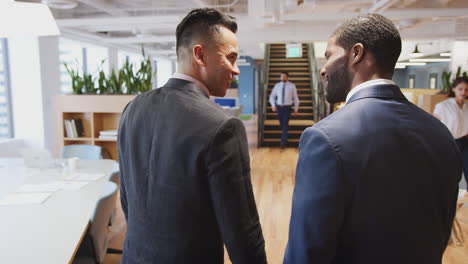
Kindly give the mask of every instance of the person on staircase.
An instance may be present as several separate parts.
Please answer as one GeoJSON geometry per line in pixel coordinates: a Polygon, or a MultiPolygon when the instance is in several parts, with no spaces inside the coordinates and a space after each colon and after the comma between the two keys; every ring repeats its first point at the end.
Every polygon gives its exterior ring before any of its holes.
{"type": "Polygon", "coordinates": [[[288,138],[288,126],[292,108],[294,102],[294,110],[293,114],[294,116],[298,114],[299,106],[299,100],[296,87],[293,83],[288,81],[289,77],[288,72],[280,72],[280,78],[281,82],[278,82],[273,88],[269,98],[271,106],[273,111],[278,113],[278,118],[280,123],[281,131],[281,142],[280,144],[281,148],[285,148],[287,146],[288,138]]]}

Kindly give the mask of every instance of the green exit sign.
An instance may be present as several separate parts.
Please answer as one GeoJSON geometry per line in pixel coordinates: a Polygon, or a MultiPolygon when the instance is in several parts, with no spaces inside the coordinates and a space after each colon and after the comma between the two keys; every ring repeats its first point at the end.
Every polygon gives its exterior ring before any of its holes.
{"type": "Polygon", "coordinates": [[[302,44],[298,43],[300,44],[286,44],[286,58],[298,58],[302,57],[302,44]]]}

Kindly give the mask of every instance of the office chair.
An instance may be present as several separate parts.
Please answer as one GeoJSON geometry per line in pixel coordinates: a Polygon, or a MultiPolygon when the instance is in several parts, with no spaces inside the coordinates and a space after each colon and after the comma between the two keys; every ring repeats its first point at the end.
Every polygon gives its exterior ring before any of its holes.
{"type": "Polygon", "coordinates": [[[109,181],[114,182],[117,186],[119,189],[120,183],[120,172],[118,167],[118,163],[116,167],[115,166],[113,171],[109,177],[109,181]]]}
{"type": "Polygon", "coordinates": [[[65,159],[75,157],[77,157],[83,160],[96,160],[103,159],[103,148],[99,146],[91,145],[80,145],[76,144],[78,145],[65,145],[62,149],[61,157],[65,159]]]}
{"type": "Polygon", "coordinates": [[[90,224],[86,234],[80,246],[73,263],[77,264],[88,263],[102,263],[106,254],[107,253],[122,254],[122,250],[110,249],[108,247],[110,220],[115,208],[118,188],[116,184],[110,181],[105,183],[104,190],[100,200],[98,202],[93,215],[90,221],[90,224]]]}

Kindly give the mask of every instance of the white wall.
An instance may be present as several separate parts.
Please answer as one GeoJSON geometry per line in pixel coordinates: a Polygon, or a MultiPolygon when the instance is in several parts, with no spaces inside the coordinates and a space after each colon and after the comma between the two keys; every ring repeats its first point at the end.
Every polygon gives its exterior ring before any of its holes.
{"type": "Polygon", "coordinates": [[[46,147],[52,150],[53,146],[53,128],[54,116],[52,106],[52,97],[60,93],[60,77],[58,51],[58,37],[15,37],[9,39],[10,73],[12,96],[12,108],[15,138],[23,139],[26,145],[32,147],[46,147]]]}
{"type": "Polygon", "coordinates": [[[156,62],[157,64],[156,82],[156,86],[159,87],[163,86],[172,76],[174,72],[173,71],[173,63],[171,60],[162,58],[157,58],[156,62]]]}
{"type": "Polygon", "coordinates": [[[59,41],[58,37],[39,37],[40,70],[41,82],[44,123],[44,147],[52,151],[54,147],[56,137],[54,127],[55,121],[55,112],[53,106],[53,98],[61,93],[60,80],[60,71],[59,48],[59,41]]]}
{"type": "Polygon", "coordinates": [[[451,77],[454,77],[456,73],[458,66],[462,66],[462,71],[468,71],[468,41],[455,41],[453,46],[452,53],[452,60],[451,69],[452,73],[451,77]]]}

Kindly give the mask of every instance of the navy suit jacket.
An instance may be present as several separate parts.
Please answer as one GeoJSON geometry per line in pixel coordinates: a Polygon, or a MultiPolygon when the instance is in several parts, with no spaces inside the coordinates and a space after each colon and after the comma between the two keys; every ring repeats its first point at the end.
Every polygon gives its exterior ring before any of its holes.
{"type": "Polygon", "coordinates": [[[245,128],[240,120],[229,115],[220,107],[210,100],[201,88],[190,82],[179,79],[170,79],[164,87],[139,95],[125,109],[120,122],[118,145],[121,174],[121,202],[127,221],[127,228],[122,259],[122,263],[193,264],[224,264],[224,251],[223,244],[225,244],[232,263],[247,264],[264,264],[266,260],[263,237],[252,189],[250,174],[250,163],[245,128]]]}
{"type": "Polygon", "coordinates": [[[462,172],[462,162],[456,143],[447,128],[435,118],[406,100],[398,87],[391,85],[376,85],[359,91],[351,97],[346,106],[304,132],[300,141],[300,152],[297,168],[288,243],[283,263],[344,264],[413,264],[418,263],[439,264],[451,233],[458,191],[458,185],[462,172]]]}

